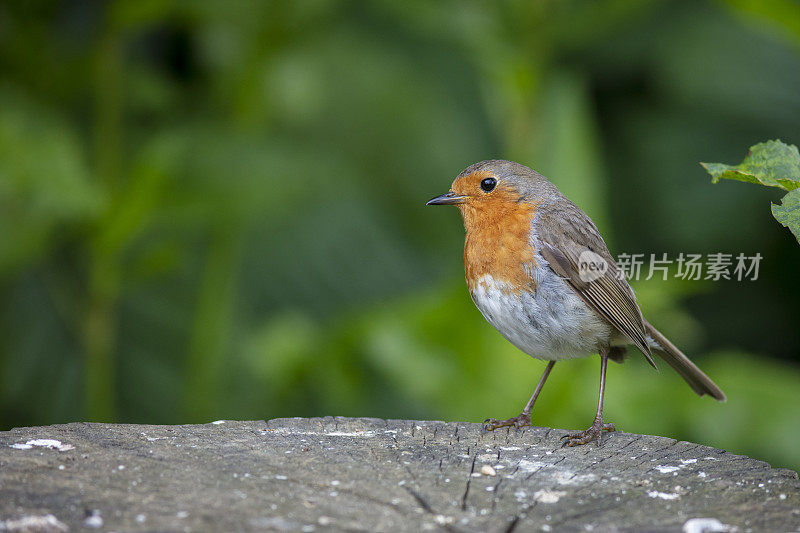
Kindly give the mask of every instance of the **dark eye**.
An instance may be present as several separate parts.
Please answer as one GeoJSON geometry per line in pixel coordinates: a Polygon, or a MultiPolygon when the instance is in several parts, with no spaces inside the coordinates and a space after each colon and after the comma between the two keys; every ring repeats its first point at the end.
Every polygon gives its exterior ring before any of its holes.
{"type": "Polygon", "coordinates": [[[480,186],[483,191],[488,192],[492,191],[495,187],[497,182],[495,178],[489,177],[490,178],[485,178],[481,181],[480,186]]]}

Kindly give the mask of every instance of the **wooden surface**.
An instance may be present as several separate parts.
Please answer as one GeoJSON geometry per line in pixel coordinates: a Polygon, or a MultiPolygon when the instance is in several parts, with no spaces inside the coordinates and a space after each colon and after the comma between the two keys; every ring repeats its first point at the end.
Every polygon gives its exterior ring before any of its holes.
{"type": "Polygon", "coordinates": [[[0,433],[0,531],[134,531],[318,531],[335,530],[422,531],[427,530],[478,531],[800,531],[800,483],[793,471],[772,469],[765,463],[701,445],[659,437],[620,433],[608,434],[602,447],[561,448],[559,438],[565,431],[546,428],[505,429],[486,434],[478,424],[365,419],[319,418],[172,426],[93,424],[84,423],[16,429],[0,433]]]}

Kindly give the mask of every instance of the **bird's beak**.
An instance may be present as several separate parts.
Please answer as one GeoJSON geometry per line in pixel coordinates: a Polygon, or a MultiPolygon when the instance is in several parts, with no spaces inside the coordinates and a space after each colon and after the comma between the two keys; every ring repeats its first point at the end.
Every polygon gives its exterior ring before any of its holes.
{"type": "Polygon", "coordinates": [[[432,205],[455,205],[463,203],[466,200],[467,196],[463,195],[458,195],[452,191],[433,198],[426,203],[427,206],[432,205]]]}

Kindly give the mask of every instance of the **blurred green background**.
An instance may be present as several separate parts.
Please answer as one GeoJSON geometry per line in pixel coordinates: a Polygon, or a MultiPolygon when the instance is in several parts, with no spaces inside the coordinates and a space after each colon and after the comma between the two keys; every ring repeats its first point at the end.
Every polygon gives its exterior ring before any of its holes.
{"type": "MultiPolygon", "coordinates": [[[[769,206],[781,193],[742,183],[712,184],[698,161],[740,162],[750,144],[773,138],[800,143],[800,8],[796,1],[518,1],[514,2],[340,1],[251,2],[146,0],[137,2],[53,1],[5,2],[0,7],[0,429],[80,420],[163,423],[298,416],[339,415],[479,421],[518,414],[545,366],[508,344],[476,311],[464,286],[462,261],[463,229],[456,209],[424,208],[424,201],[446,190],[457,173],[472,162],[497,157],[517,160],[543,172],[595,219],[614,253],[739,252],[764,255],[758,281],[642,281],[634,285],[646,316],[697,361],[729,394],[726,405],[699,398],[666,365],[656,374],[638,355],[610,368],[605,415],[624,431],[666,435],[716,446],[796,469],[800,467],[800,245],[771,216],[769,206]]],[[[534,424],[583,429],[593,418],[599,373],[597,358],[565,362],[557,366],[534,412],[534,424]]]]}

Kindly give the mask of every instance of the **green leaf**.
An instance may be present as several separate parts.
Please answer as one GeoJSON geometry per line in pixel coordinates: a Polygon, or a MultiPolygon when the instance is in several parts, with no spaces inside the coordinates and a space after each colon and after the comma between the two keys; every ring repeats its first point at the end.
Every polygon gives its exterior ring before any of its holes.
{"type": "Polygon", "coordinates": [[[699,163],[712,175],[712,183],[716,183],[721,179],[729,179],[781,188],[790,191],[800,187],[800,153],[796,146],[785,144],[779,140],[755,144],[740,165],[730,165],[719,163],[699,163]]]}
{"type": "Polygon", "coordinates": [[[800,189],[794,189],[783,197],[781,205],[773,204],[771,205],[773,215],[780,223],[790,229],[800,244],[800,189]]]}

